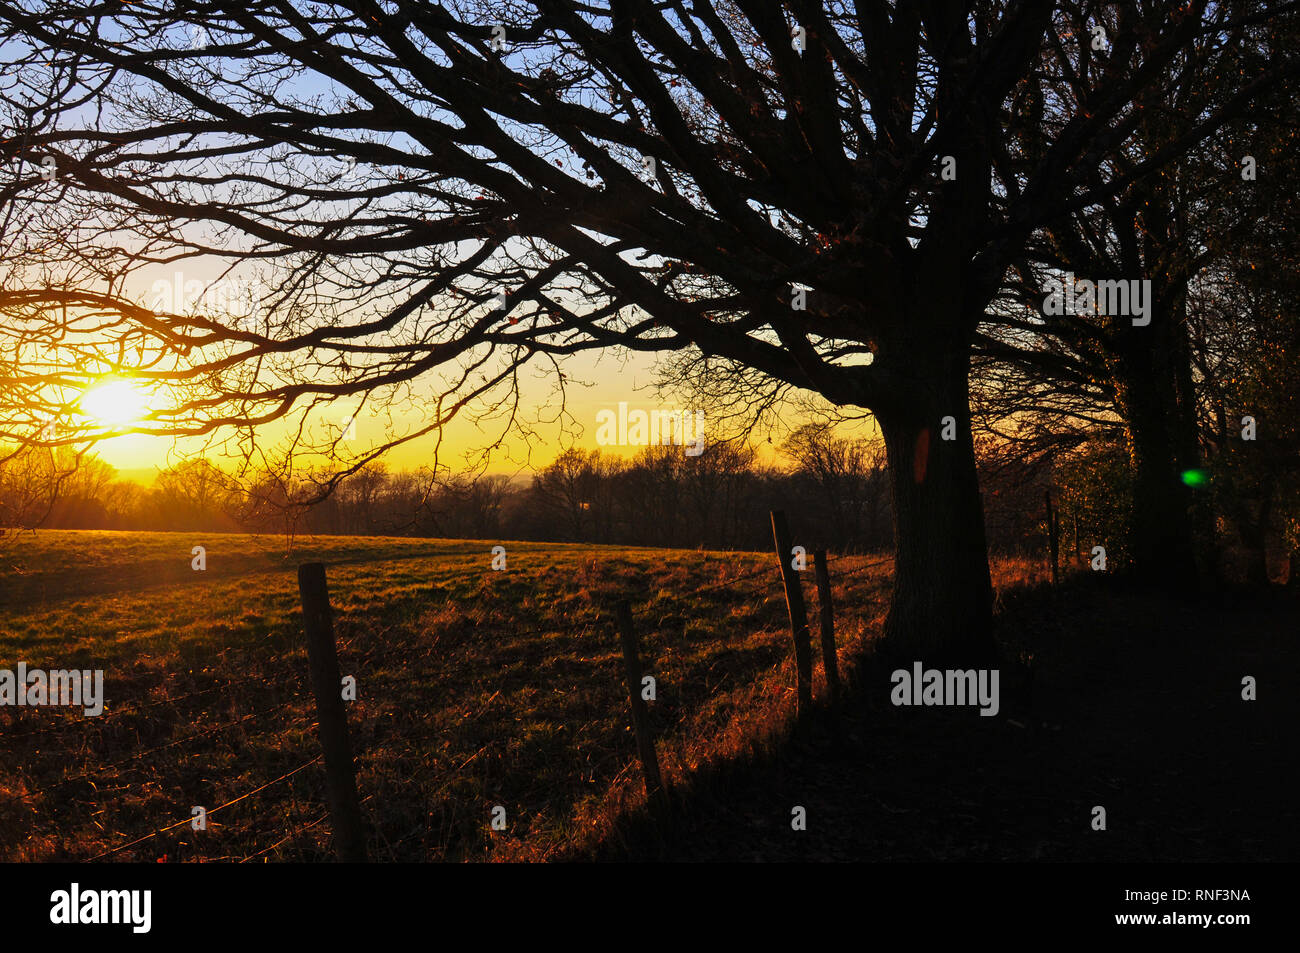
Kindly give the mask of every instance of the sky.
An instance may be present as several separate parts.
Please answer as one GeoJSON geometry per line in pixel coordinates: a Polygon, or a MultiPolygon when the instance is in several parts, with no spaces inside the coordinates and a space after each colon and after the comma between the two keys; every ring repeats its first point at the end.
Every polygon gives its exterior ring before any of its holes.
{"type": "MultiPolygon", "coordinates": [[[[501,439],[501,446],[494,450],[484,472],[515,477],[540,469],[571,445],[629,458],[644,446],[598,445],[601,412],[618,413],[622,403],[631,411],[699,411],[654,391],[656,355],[609,349],[584,352],[564,358],[563,416],[553,363],[537,361],[528,365],[520,376],[521,417],[536,436],[530,443],[498,421],[477,422],[464,411],[449,423],[441,436],[431,433],[390,449],[381,459],[393,471],[413,470],[436,463],[453,471],[479,471],[478,452],[501,439]]],[[[135,276],[128,296],[158,312],[228,314],[237,325],[249,283],[223,276],[215,260],[192,259],[181,265],[149,265],[135,276]]],[[[149,485],[160,469],[202,456],[221,466],[233,468],[236,460],[213,439],[179,439],[131,433],[99,442],[94,451],[117,470],[119,477],[149,485]]],[[[323,434],[348,431],[347,454],[361,453],[393,436],[417,429],[433,403],[436,375],[430,375],[408,400],[391,408],[379,407],[352,418],[356,402],[338,401],[313,417],[323,434]]],[[[259,446],[270,447],[290,432],[286,424],[271,424],[258,427],[259,446]]],[[[779,433],[775,445],[757,436],[761,461],[778,462],[779,433]]],[[[873,423],[844,430],[845,435],[874,437],[873,423]]],[[[711,435],[707,416],[702,429],[706,443],[711,435]]],[[[227,431],[216,436],[218,442],[230,436],[227,431]]]]}
{"type": "MultiPolygon", "coordinates": [[[[661,399],[648,387],[654,379],[654,355],[590,351],[567,359],[564,368],[567,378],[563,424],[557,417],[561,401],[555,392],[552,365],[539,362],[524,371],[522,411],[537,437],[531,448],[519,434],[503,433],[501,423],[489,423],[484,430],[463,413],[450,423],[441,435],[429,434],[392,449],[383,459],[392,470],[412,470],[436,462],[453,470],[468,469],[472,453],[501,439],[503,445],[494,452],[486,472],[513,475],[543,466],[572,444],[589,450],[597,447],[598,414],[626,402],[629,410],[693,410],[661,399]]],[[[241,291],[238,279],[221,281],[219,265],[190,258],[181,266],[152,266],[134,276],[136,298],[158,312],[187,313],[197,310],[215,313],[226,307],[238,308],[241,291]]],[[[220,466],[223,452],[206,441],[130,434],[100,442],[94,451],[126,478],[149,484],[159,469],[203,454],[220,466]]],[[[418,402],[397,409],[389,416],[361,415],[349,423],[352,408],[341,401],[318,416],[322,433],[349,428],[348,453],[360,452],[392,433],[419,427],[421,412],[432,405],[432,379],[422,408],[418,402]]],[[[304,97],[332,92],[328,82],[310,73],[293,81],[304,97]]],[[[288,427],[275,424],[259,428],[259,441],[270,444],[285,436],[288,427]]],[[[641,446],[601,446],[602,451],[619,456],[633,456],[641,446]]],[[[775,451],[764,441],[760,449],[764,457],[775,458],[775,451]]],[[[182,35],[175,42],[183,47],[189,41],[182,35]]]]}
{"type": "MultiPolygon", "coordinates": [[[[627,402],[629,409],[693,409],[658,400],[646,387],[653,381],[654,356],[640,354],[627,357],[593,353],[570,358],[565,367],[570,386],[564,405],[572,418],[563,429],[558,421],[547,422],[545,417],[554,417],[559,404],[547,380],[553,374],[541,364],[526,372],[523,390],[525,411],[543,418],[533,425],[542,440],[534,446],[531,463],[535,468],[545,465],[571,444],[587,449],[597,449],[598,414],[603,410],[617,411],[620,402],[627,402]],[[573,383],[580,380],[591,386],[573,383]]],[[[460,416],[447,426],[439,450],[437,434],[430,434],[394,448],[384,458],[392,470],[411,470],[432,464],[436,450],[439,462],[457,470],[468,466],[466,456],[494,441],[502,429],[499,424],[482,429],[472,420],[460,416]]],[[[101,442],[95,451],[125,478],[148,484],[158,468],[202,452],[203,442],[129,434],[101,442]]],[[[486,472],[513,475],[528,467],[528,448],[522,439],[509,436],[501,450],[494,452],[486,472]]],[[[388,421],[363,415],[356,420],[353,435],[358,445],[368,446],[381,436],[388,421]]],[[[619,456],[632,456],[641,447],[602,446],[600,450],[619,456]]],[[[416,422],[415,413],[397,414],[392,424],[397,431],[416,422]]],[[[337,413],[340,428],[350,409],[340,404],[337,413]]],[[[268,435],[276,433],[275,427],[267,428],[268,435]]]]}

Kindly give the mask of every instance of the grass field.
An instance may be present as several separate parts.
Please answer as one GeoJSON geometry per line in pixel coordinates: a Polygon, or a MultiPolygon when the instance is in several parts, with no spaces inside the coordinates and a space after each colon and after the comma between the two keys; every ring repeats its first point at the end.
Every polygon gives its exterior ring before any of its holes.
{"type": "MultiPolygon", "coordinates": [[[[359,697],[347,707],[373,858],[400,860],[546,859],[596,841],[643,798],[611,609],[617,598],[629,598],[642,640],[642,661],[659,686],[651,714],[666,780],[683,785],[693,769],[711,759],[739,757],[786,727],[793,710],[793,666],[779,574],[770,555],[507,542],[508,572],[490,570],[492,542],[343,537],[296,540],[290,552],[280,537],[53,531],[7,540],[0,552],[0,667],[105,669],[106,709],[100,718],[61,708],[0,708],[6,763],[0,783],[0,860],[311,860],[329,857],[329,830],[310,698],[295,569],[303,561],[327,563],[342,672],[357,677],[359,697]],[[494,805],[506,807],[507,830],[493,833],[488,820],[494,805]],[[191,807],[211,811],[206,832],[190,830],[191,807]],[[191,569],[191,548],[206,547],[207,571],[191,569]]],[[[849,556],[832,565],[839,648],[845,663],[880,621],[887,595],[887,565],[851,572],[873,560],[849,556]]],[[[815,630],[817,594],[809,571],[804,586],[815,630]]]]}

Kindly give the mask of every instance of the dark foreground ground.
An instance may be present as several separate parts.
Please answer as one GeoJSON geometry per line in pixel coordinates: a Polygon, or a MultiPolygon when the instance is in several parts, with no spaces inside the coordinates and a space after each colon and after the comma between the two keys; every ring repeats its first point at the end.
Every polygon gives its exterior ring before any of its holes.
{"type": "Polygon", "coordinates": [[[1100,585],[1083,576],[1055,593],[1045,588],[1019,594],[998,616],[1004,647],[1033,651],[1036,670],[1028,698],[1003,671],[1001,713],[983,718],[973,709],[896,708],[889,704],[889,672],[867,660],[838,716],[843,740],[837,745],[829,711],[755,761],[723,766],[674,795],[665,815],[629,817],[599,849],[597,858],[693,861],[1292,861],[1300,859],[1300,769],[1300,600],[1281,594],[1233,594],[1182,604],[1100,585]],[[791,810],[796,805],[807,809],[807,831],[791,830],[791,810]],[[1242,700],[1242,677],[1257,679],[1258,701],[1242,700]],[[1093,806],[1106,808],[1106,831],[1092,830],[1093,806]]]}

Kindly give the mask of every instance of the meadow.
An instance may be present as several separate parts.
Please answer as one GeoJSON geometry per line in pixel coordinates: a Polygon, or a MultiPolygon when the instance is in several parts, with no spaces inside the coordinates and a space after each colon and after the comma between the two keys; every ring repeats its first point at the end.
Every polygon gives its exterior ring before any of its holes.
{"type": "MultiPolygon", "coordinates": [[[[1294,856],[1294,836],[1277,834],[1269,819],[1294,815],[1290,732],[1268,727],[1295,723],[1294,693],[1272,689],[1295,681],[1294,603],[1233,592],[1187,606],[1078,570],[1053,589],[1040,560],[994,558],[999,627],[1007,658],[1033,659],[1032,702],[1007,679],[1000,715],[890,708],[887,678],[869,652],[888,605],[890,561],[877,555],[831,557],[839,668],[851,685],[844,705],[829,720],[819,651],[813,683],[819,707],[807,724],[795,718],[795,674],[781,578],[772,554],[431,539],[45,531],[5,539],[0,547],[0,668],[104,669],[105,712],[88,718],[80,708],[0,706],[5,771],[0,776],[0,861],[284,862],[334,859],[295,569],[304,561],[326,563],[342,674],[356,676],[358,697],[346,705],[371,859],[382,861],[518,861],[604,859],[1141,860],[1294,856]],[[647,810],[613,610],[621,599],[630,601],[645,669],[657,682],[649,713],[672,813],[647,810]],[[1122,821],[1104,838],[1079,819],[1103,803],[1122,821]],[[819,822],[794,839],[780,833],[793,803],[819,822]],[[1259,702],[1241,703],[1241,672],[1266,678],[1259,702]],[[507,570],[491,569],[494,545],[506,546],[507,570]],[[191,830],[193,807],[207,809],[207,830],[191,830]],[[191,569],[193,547],[206,547],[207,570],[191,569]],[[491,827],[495,807],[505,809],[504,830],[491,827]]],[[[816,646],[818,596],[810,571],[801,577],[816,646]]]]}
{"type": "MultiPolygon", "coordinates": [[[[586,849],[645,801],[612,612],[617,599],[630,600],[646,670],[658,680],[651,716],[666,782],[679,788],[709,761],[740,758],[790,728],[794,708],[794,674],[785,604],[772,555],[507,542],[507,571],[491,570],[493,541],[347,537],[299,538],[242,535],[46,531],[7,539],[0,549],[0,667],[104,669],[106,709],[98,718],[67,708],[0,708],[6,767],[0,782],[0,860],[307,861],[331,857],[295,567],[315,559],[326,563],[342,672],[357,678],[358,696],[347,708],[372,858],[382,860],[537,860],[586,849]],[[207,831],[190,830],[193,806],[209,811],[207,831]],[[506,809],[506,830],[492,831],[488,819],[497,804],[506,809]],[[190,567],[195,545],[206,548],[206,570],[190,567]]],[[[842,671],[877,628],[887,603],[889,566],[872,557],[843,557],[831,563],[842,671]]],[[[816,589],[809,570],[803,586],[816,633],[816,589]]]]}

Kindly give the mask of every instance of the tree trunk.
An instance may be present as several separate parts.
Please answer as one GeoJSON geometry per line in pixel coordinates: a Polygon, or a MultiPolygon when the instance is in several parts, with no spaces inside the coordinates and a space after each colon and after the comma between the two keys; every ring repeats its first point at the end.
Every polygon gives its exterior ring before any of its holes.
{"type": "Polygon", "coordinates": [[[993,602],[984,521],[970,421],[969,368],[972,336],[1003,276],[1001,267],[972,269],[972,254],[988,227],[992,177],[992,146],[1000,126],[996,108],[987,100],[973,100],[951,83],[950,94],[937,107],[944,115],[960,177],[942,187],[927,217],[929,234],[902,268],[891,273],[871,272],[868,276],[876,306],[894,311],[902,317],[878,343],[882,365],[893,373],[893,393],[875,409],[884,438],[892,489],[895,555],[894,589],[884,632],[885,652],[938,667],[982,667],[996,664],[997,652],[993,636],[993,602]]]}
{"type": "Polygon", "coordinates": [[[1130,410],[1130,451],[1134,475],[1130,543],[1135,572],[1140,578],[1165,591],[1178,591],[1194,587],[1197,579],[1188,487],[1182,481],[1167,421],[1159,410],[1130,410]]]}
{"type": "Polygon", "coordinates": [[[926,397],[905,402],[879,418],[886,446],[893,495],[895,570],[893,595],[885,629],[886,650],[929,665],[970,665],[991,662],[996,656],[992,634],[992,595],[983,518],[970,425],[966,359],[963,353],[924,378],[933,385],[926,397]],[[955,440],[943,440],[943,417],[955,418],[955,440]]]}
{"type": "Polygon", "coordinates": [[[1271,487],[1267,485],[1261,488],[1261,498],[1256,509],[1247,502],[1237,508],[1238,533],[1246,552],[1245,581],[1250,586],[1267,587],[1270,583],[1267,559],[1267,543],[1269,520],[1273,502],[1271,487]]]}
{"type": "Polygon", "coordinates": [[[1193,407],[1180,401],[1179,366],[1188,359],[1182,299],[1169,288],[1157,285],[1150,326],[1125,327],[1120,332],[1125,343],[1122,364],[1121,401],[1126,422],[1133,477],[1133,493],[1129,542],[1135,574],[1147,584],[1167,592],[1183,592],[1195,589],[1198,579],[1191,507],[1191,489],[1183,480],[1183,472],[1196,466],[1195,452],[1193,407]]]}

